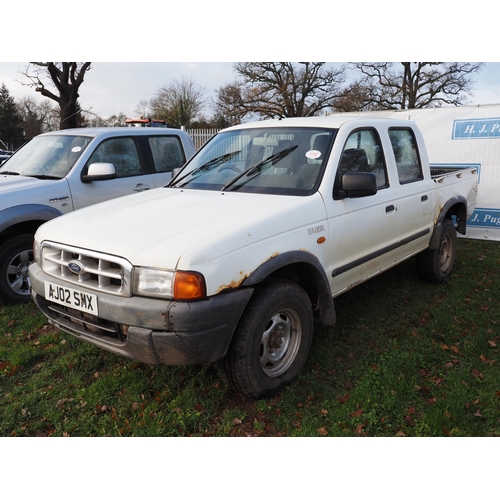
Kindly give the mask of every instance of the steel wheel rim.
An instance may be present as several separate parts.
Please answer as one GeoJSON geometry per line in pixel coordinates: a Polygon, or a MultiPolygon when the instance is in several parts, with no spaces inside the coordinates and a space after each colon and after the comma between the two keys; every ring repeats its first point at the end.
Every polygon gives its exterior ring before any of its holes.
{"type": "Polygon", "coordinates": [[[14,256],[14,258],[8,263],[6,274],[7,282],[11,290],[15,293],[22,296],[28,296],[30,292],[29,265],[33,262],[33,253],[29,250],[25,250],[14,256]]]}
{"type": "Polygon", "coordinates": [[[277,377],[285,373],[290,367],[294,361],[299,350],[302,333],[302,327],[299,314],[293,309],[289,308],[285,308],[275,313],[269,320],[262,335],[260,345],[260,364],[263,371],[268,377],[277,377]]]}
{"type": "Polygon", "coordinates": [[[450,265],[453,253],[453,246],[452,237],[450,234],[446,234],[443,238],[441,245],[440,254],[440,268],[442,272],[446,272],[450,265]]]}

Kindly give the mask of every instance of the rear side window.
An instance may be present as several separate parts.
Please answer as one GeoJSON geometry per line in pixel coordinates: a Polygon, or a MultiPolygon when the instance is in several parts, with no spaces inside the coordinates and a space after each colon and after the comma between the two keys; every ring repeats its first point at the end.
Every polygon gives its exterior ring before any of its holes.
{"type": "Polygon", "coordinates": [[[180,139],[176,136],[157,136],[148,138],[153,157],[156,172],[171,172],[173,169],[181,167],[186,161],[182,145],[180,139]]]}
{"type": "Polygon", "coordinates": [[[400,184],[403,184],[418,181],[423,179],[422,169],[415,137],[411,129],[401,128],[389,129],[389,135],[397,167],[398,175],[400,184]]]}

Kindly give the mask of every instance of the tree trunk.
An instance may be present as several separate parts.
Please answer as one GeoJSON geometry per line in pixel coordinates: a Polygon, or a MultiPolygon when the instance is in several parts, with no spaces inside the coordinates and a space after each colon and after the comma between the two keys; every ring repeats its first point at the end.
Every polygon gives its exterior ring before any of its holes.
{"type": "Polygon", "coordinates": [[[50,62],[46,63],[31,63],[40,67],[45,67],[58,93],[53,93],[51,90],[47,89],[38,77],[31,77],[36,83],[36,91],[58,103],[60,110],[60,129],[77,128],[79,123],[80,107],[78,103],[79,94],[78,89],[83,82],[85,73],[90,69],[90,62],[82,63],[80,67],[77,62],[67,62],[57,63],[50,62]]]}

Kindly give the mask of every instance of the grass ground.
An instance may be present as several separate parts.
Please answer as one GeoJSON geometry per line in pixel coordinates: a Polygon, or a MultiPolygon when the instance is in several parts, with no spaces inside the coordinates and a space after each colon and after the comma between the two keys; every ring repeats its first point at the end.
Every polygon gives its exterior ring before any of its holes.
{"type": "Polygon", "coordinates": [[[409,436],[499,436],[500,429],[500,243],[461,239],[456,266],[451,279],[438,286],[418,281],[412,259],[336,299],[338,322],[334,328],[317,327],[310,355],[303,371],[296,382],[274,397],[266,400],[250,401],[229,391],[216,365],[185,367],[151,366],[130,361],[84,343],[49,326],[34,305],[0,307],[0,436],[409,436]]]}

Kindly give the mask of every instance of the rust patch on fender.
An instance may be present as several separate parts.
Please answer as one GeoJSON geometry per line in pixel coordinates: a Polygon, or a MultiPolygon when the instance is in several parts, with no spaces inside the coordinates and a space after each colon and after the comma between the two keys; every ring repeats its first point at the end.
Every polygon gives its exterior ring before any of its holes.
{"type": "Polygon", "coordinates": [[[216,294],[220,293],[226,290],[238,288],[245,279],[247,279],[248,275],[242,273],[244,272],[240,271],[240,279],[236,281],[237,280],[232,280],[230,283],[221,285],[218,289],[217,288],[216,294]]]}
{"type": "Polygon", "coordinates": [[[443,209],[443,207],[441,206],[439,206],[437,214],[434,219],[434,226],[436,226],[439,220],[439,217],[443,209]]]}
{"type": "MultiPolygon", "coordinates": [[[[232,289],[239,288],[242,283],[248,278],[249,274],[244,274],[243,271],[240,271],[240,279],[238,280],[232,280],[230,283],[221,285],[219,287],[216,291],[216,295],[226,290],[230,290],[232,289]]],[[[279,252],[274,252],[269,258],[264,261],[265,262],[266,262],[279,255],[279,252]]]]}

